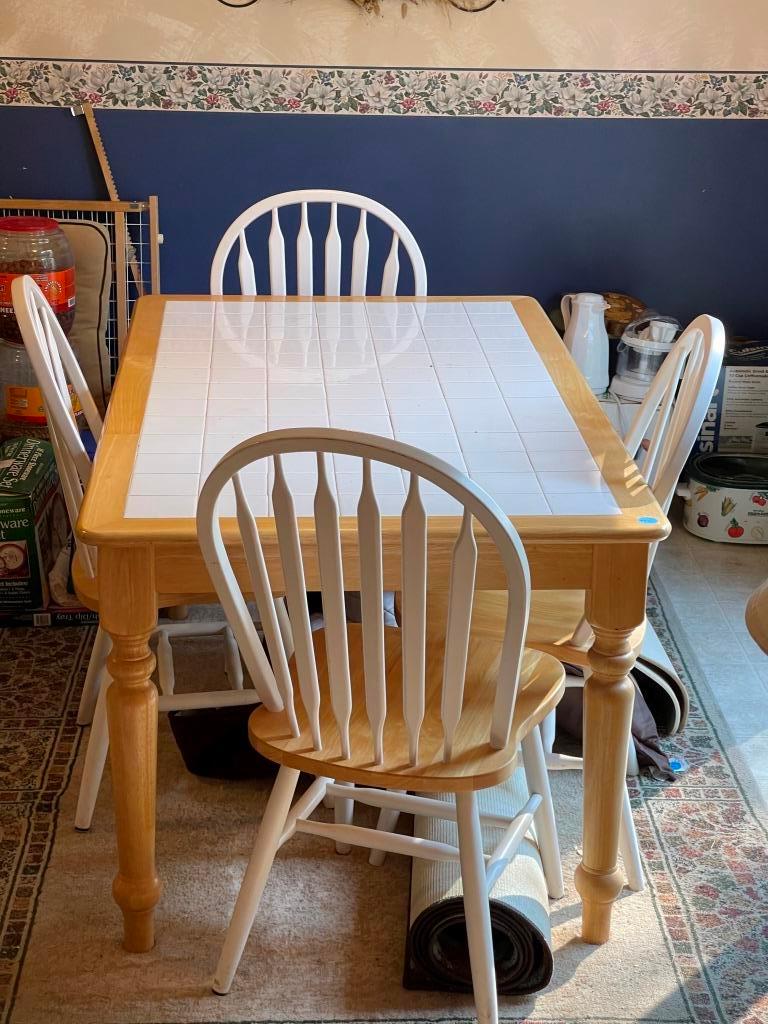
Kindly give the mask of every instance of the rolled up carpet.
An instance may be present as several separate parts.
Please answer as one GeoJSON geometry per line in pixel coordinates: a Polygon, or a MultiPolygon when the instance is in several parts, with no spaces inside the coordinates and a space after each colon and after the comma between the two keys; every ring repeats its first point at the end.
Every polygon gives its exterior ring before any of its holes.
{"type": "MultiPolygon", "coordinates": [[[[499,994],[529,994],[548,986],[553,970],[548,894],[537,847],[527,836],[492,890],[490,904],[497,986],[499,994]]],[[[410,916],[403,984],[408,989],[471,992],[472,987],[459,864],[413,858],[412,862],[410,916]]],[[[523,771],[519,769],[506,783],[477,793],[481,813],[513,816],[529,798],[523,771]]],[[[415,817],[414,836],[458,845],[456,823],[433,818],[415,817]]],[[[483,827],[484,844],[487,854],[500,839],[500,829],[483,827]]]]}

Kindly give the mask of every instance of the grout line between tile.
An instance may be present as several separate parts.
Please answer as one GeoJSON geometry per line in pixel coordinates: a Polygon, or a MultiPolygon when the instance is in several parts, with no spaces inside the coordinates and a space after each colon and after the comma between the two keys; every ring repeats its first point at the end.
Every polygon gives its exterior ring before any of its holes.
{"type": "MultiPolygon", "coordinates": [[[[388,397],[381,372],[381,368],[379,360],[379,354],[373,334],[367,301],[364,301],[364,307],[367,327],[371,335],[371,343],[376,363],[376,368],[379,379],[379,383],[386,407],[393,439],[395,438],[395,429],[388,397]]],[[[405,471],[400,469],[401,478],[404,490],[407,496],[408,484],[405,471]]],[[[418,321],[418,314],[415,308],[415,304],[410,303],[409,306],[416,316],[418,321]]]]}
{"type": "MultiPolygon", "coordinates": [[[[326,368],[323,353],[323,348],[320,338],[319,321],[317,315],[316,303],[313,301],[311,305],[313,320],[317,330],[317,339],[316,343],[319,353],[319,358],[323,384],[323,396],[328,424],[330,429],[331,423],[331,416],[329,398],[327,389],[326,368]]],[[[330,460],[338,513],[341,515],[341,502],[340,491],[336,473],[336,465],[334,455],[331,453],[330,460]]],[[[328,468],[326,463],[326,474],[328,468]]],[[[269,394],[269,388],[266,393],[269,394]]]]}

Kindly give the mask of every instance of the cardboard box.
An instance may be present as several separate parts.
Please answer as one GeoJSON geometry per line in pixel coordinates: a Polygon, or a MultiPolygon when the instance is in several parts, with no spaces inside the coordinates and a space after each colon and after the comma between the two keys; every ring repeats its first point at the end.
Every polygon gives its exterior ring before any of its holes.
{"type": "Polygon", "coordinates": [[[79,605],[74,607],[51,604],[48,607],[30,610],[10,611],[0,610],[0,625],[7,627],[15,626],[30,627],[79,626],[98,624],[99,620],[98,613],[79,605]]]}
{"type": "Polygon", "coordinates": [[[60,488],[53,450],[49,442],[38,438],[20,437],[0,443],[0,612],[15,612],[45,608],[50,600],[48,575],[60,550],[66,542],[70,531],[68,516],[60,488]]]}
{"type": "Polygon", "coordinates": [[[768,454],[768,342],[737,342],[728,346],[713,398],[695,446],[691,455],[714,452],[768,454]]]}

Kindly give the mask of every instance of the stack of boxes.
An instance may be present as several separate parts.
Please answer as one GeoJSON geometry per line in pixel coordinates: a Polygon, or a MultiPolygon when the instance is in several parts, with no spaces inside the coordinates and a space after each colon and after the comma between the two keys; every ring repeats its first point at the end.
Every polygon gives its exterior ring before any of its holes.
{"type": "Polygon", "coordinates": [[[96,621],[96,615],[81,607],[70,587],[70,524],[60,485],[52,445],[47,441],[32,437],[18,437],[0,443],[0,620],[5,624],[45,625],[96,621]]]}

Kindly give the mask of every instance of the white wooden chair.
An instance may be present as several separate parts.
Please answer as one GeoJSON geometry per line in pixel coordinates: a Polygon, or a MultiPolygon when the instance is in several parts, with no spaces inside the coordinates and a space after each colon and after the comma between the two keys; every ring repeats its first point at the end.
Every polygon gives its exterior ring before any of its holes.
{"type": "MultiPolygon", "coordinates": [[[[662,509],[668,511],[679,478],[707,413],[722,364],[725,342],[724,328],[720,321],[708,315],[700,315],[682,333],[657,373],[624,438],[628,452],[635,459],[662,509]]],[[[586,676],[567,675],[566,686],[583,686],[589,672],[588,652],[594,636],[584,616],[585,594],[579,591],[533,593],[526,642],[528,646],[550,653],[566,663],[578,665],[586,676]]],[[[625,789],[620,837],[620,848],[630,889],[640,891],[644,886],[644,876],[628,793],[625,789]]],[[[499,633],[504,629],[506,595],[486,591],[477,597],[473,626],[485,634],[499,633]]],[[[541,723],[547,764],[549,769],[582,769],[582,759],[554,753],[555,717],[554,711],[541,723]]],[[[645,626],[636,631],[633,641],[636,651],[641,649],[645,626]]],[[[655,552],[655,545],[650,554],[649,571],[655,552]]]]}
{"type": "MultiPolygon", "coordinates": [[[[91,474],[91,463],[78,429],[68,382],[78,399],[88,426],[97,443],[101,435],[102,421],[75,356],[50,306],[32,276],[14,279],[12,287],[14,310],[43,397],[50,435],[73,534],[84,491],[91,474]]],[[[155,631],[160,711],[253,704],[259,699],[254,689],[243,689],[243,672],[236,643],[229,627],[220,623],[193,622],[164,625],[155,631]],[[213,692],[176,694],[171,638],[223,635],[226,670],[231,689],[213,692]]],[[[111,645],[108,635],[99,626],[89,662],[78,714],[78,724],[85,725],[92,721],[75,818],[75,827],[84,831],[90,827],[108,750],[106,695],[110,681],[107,660],[111,645]]],[[[76,557],[73,569],[75,586],[81,601],[94,608],[97,577],[96,551],[76,539],[76,557]]]]}
{"type": "Polygon", "coordinates": [[[300,205],[300,223],[295,245],[297,294],[302,296],[314,295],[313,264],[314,241],[310,230],[309,205],[320,203],[330,205],[329,224],[324,243],[324,295],[329,296],[364,296],[368,294],[369,254],[368,215],[383,222],[393,232],[389,252],[383,268],[380,293],[383,297],[397,294],[400,265],[399,249],[401,244],[412,264],[415,296],[427,295],[427,276],[425,262],[415,238],[404,222],[385,206],[362,195],[330,189],[308,189],[291,191],[266,198],[246,209],[225,232],[215,252],[210,275],[210,294],[222,296],[224,271],[229,254],[238,241],[237,263],[241,294],[251,296],[257,294],[255,271],[246,238],[246,229],[262,216],[271,215],[271,223],[268,241],[270,286],[267,295],[286,296],[286,247],[278,211],[287,207],[300,205]],[[352,207],[360,211],[352,249],[350,290],[341,291],[342,244],[338,222],[338,206],[352,207]]]}
{"type": "Polygon", "coordinates": [[[263,705],[250,716],[250,739],[261,754],[281,765],[235,907],[213,984],[215,992],[227,993],[247,941],[275,854],[295,832],[310,833],[342,844],[461,863],[472,975],[479,1020],[487,1024],[498,1020],[488,894],[527,830],[534,824],[551,895],[562,896],[562,877],[554,818],[538,724],[560,698],[565,671],[553,657],[523,650],[531,582],[523,547],[507,516],[484,491],[449,464],[398,441],[342,430],[309,428],[269,432],[237,446],[217,464],[202,489],[197,518],[200,545],[213,582],[263,705]],[[434,642],[427,624],[427,519],[421,496],[422,483],[449,494],[464,511],[450,566],[429,566],[450,581],[445,641],[434,642]],[[374,483],[379,462],[407,472],[410,481],[401,516],[402,628],[384,627],[381,518],[374,483]],[[239,473],[255,461],[272,457],[272,501],[282,572],[277,585],[286,589],[295,653],[289,659],[282,644],[258,528],[239,473]],[[356,547],[363,623],[345,622],[342,550],[338,508],[325,461],[330,453],[361,460],[356,547]],[[498,642],[477,643],[469,634],[477,557],[473,520],[507,572],[509,602],[506,626],[498,642]],[[352,824],[354,800],[375,807],[448,818],[458,823],[459,848],[352,824]],[[475,791],[499,783],[513,772],[522,742],[531,798],[514,818],[479,816],[475,791]],[[314,519],[298,524],[282,460],[298,451],[318,455],[314,519]],[[247,578],[237,579],[223,541],[215,504],[230,479],[234,484],[238,524],[247,563],[247,578]],[[302,551],[318,559],[325,623],[323,631],[310,632],[302,551]],[[240,587],[256,596],[269,656],[263,650],[240,587]],[[498,844],[490,855],[483,853],[480,822],[500,828],[498,844]],[[309,817],[328,793],[334,797],[334,824],[309,817]],[[300,770],[317,778],[291,808],[300,770]],[[445,792],[456,797],[450,803],[405,793],[445,792]]]}

